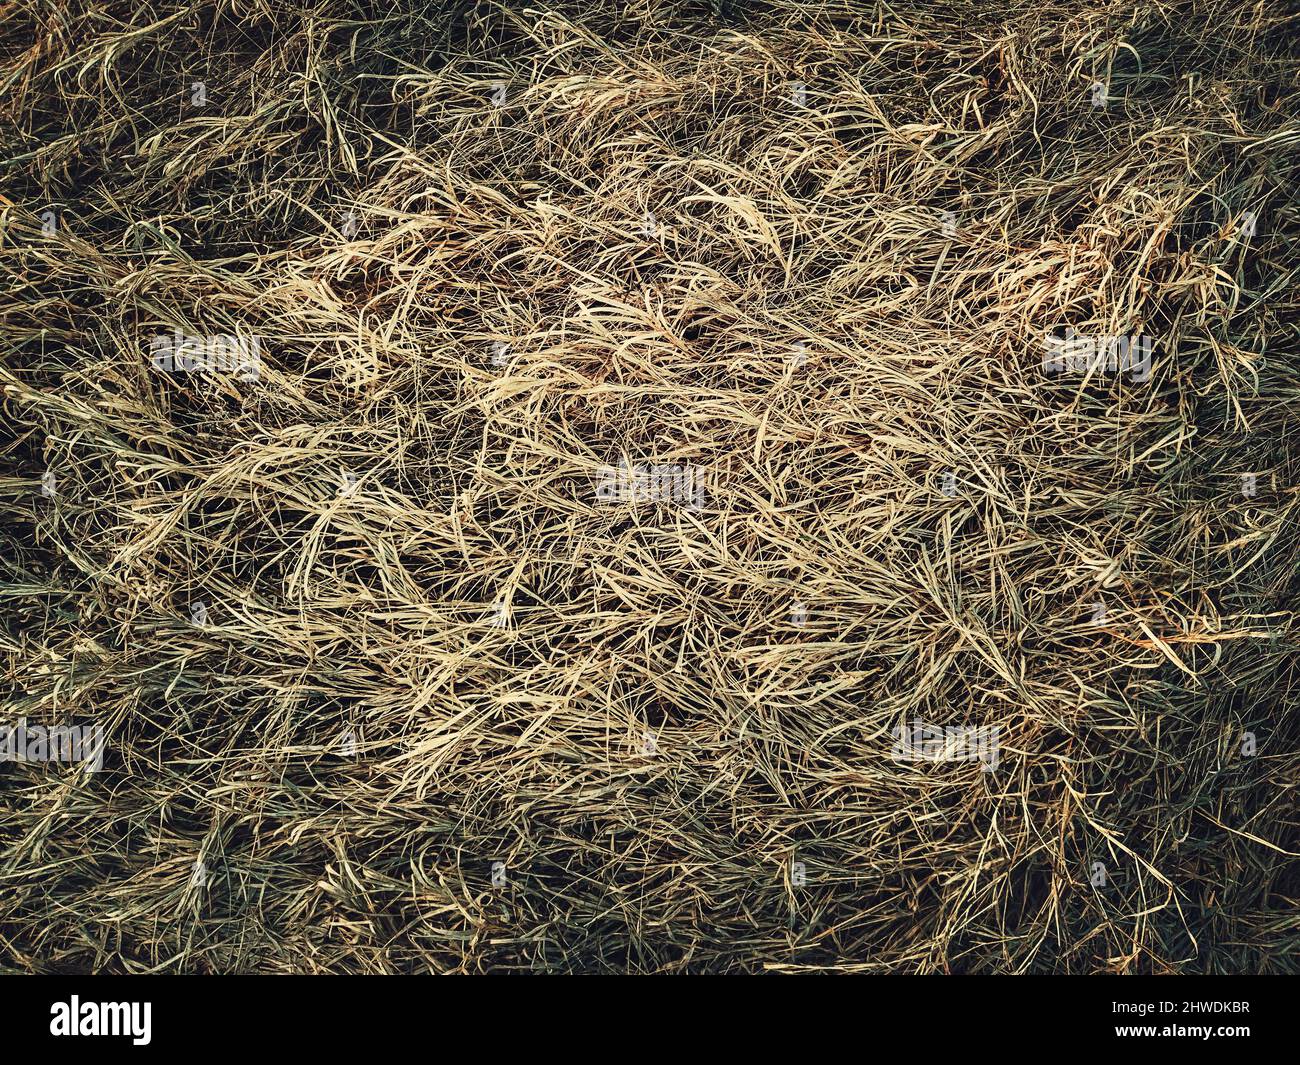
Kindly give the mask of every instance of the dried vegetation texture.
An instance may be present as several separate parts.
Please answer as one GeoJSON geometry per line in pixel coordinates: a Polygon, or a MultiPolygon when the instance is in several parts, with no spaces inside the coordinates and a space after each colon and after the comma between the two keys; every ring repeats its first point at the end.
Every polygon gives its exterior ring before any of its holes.
{"type": "Polygon", "coordinates": [[[1300,968],[1297,658],[1299,21],[1285,3],[1159,2],[584,4],[9,0],[0,5],[0,578],[6,723],[99,722],[110,738],[102,772],[67,764],[0,764],[0,970],[12,972],[1289,972],[1300,968]],[[1044,337],[1067,331],[1154,338],[1150,374],[1044,372],[1044,337]],[[999,762],[898,760],[894,729],[917,722],[998,729],[999,762]],[[152,337],[180,335],[260,345],[256,373],[162,371],[150,364],[152,337]],[[599,498],[603,467],[703,470],[704,500],[599,498]]]}

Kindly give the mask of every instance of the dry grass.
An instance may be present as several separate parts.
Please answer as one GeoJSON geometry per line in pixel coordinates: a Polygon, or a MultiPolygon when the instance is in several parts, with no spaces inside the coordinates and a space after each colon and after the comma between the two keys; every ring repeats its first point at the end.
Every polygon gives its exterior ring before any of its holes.
{"type": "Polygon", "coordinates": [[[1279,5],[1228,2],[797,3],[425,4],[12,0],[0,4],[0,382],[3,386],[3,722],[100,721],[110,734],[105,767],[0,765],[0,971],[353,972],[485,971],[1295,972],[1300,951],[1297,476],[1300,25],[1279,5]],[[1152,380],[1044,375],[1043,335],[1064,330],[1154,335],[1152,380]],[[262,338],[259,380],[152,370],[148,338],[171,330],[262,338]],[[597,501],[598,468],[619,461],[706,469],[704,506],[597,501]],[[894,761],[891,729],[914,720],[999,727],[1000,764],[894,761]]]}

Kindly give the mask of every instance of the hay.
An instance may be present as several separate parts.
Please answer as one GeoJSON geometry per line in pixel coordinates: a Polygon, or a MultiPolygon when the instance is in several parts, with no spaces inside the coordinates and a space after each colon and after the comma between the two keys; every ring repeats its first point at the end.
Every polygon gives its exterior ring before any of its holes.
{"type": "Polygon", "coordinates": [[[9,0],[0,14],[4,673],[11,688],[0,723],[103,725],[105,763],[0,765],[0,969],[11,972],[409,972],[436,971],[1295,972],[1300,951],[1297,785],[1297,235],[1297,20],[1282,5],[1184,2],[860,4],[418,4],[9,0]],[[1148,380],[1109,346],[1053,364],[1047,337],[1152,337],[1148,380]],[[974,736],[996,736],[996,766],[970,745],[974,736]]]}

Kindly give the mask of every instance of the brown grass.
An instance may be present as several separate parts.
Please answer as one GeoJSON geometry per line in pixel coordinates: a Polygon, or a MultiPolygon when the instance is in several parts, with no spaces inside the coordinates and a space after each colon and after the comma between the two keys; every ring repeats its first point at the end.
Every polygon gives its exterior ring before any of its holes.
{"type": "Polygon", "coordinates": [[[836,971],[897,972],[1295,972],[1300,954],[1297,460],[1300,27],[1284,5],[1182,2],[841,3],[421,4],[13,0],[0,5],[0,361],[4,422],[0,493],[5,723],[99,721],[110,735],[105,767],[0,764],[0,970],[12,972],[836,971]],[[1084,334],[1147,333],[1156,339],[1151,377],[1045,375],[1042,339],[1069,326],[1084,334]],[[148,338],[171,331],[261,339],[261,376],[155,371],[148,338]],[[999,728],[999,766],[892,759],[893,728],[912,720],[999,728]],[[600,467],[620,462],[706,470],[705,505],[597,500],[600,467]]]}

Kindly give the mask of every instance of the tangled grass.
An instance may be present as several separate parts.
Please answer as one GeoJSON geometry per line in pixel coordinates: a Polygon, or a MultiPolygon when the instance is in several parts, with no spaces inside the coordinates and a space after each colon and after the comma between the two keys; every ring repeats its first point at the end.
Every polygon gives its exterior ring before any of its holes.
{"type": "Polygon", "coordinates": [[[1297,530],[1299,20],[1283,6],[1210,0],[971,3],[495,3],[5,0],[0,6],[0,194],[4,720],[102,723],[109,738],[103,769],[38,762],[0,765],[0,969],[10,972],[1297,972],[1300,941],[1297,530]],[[1153,336],[1151,373],[1046,374],[1043,338],[1063,332],[1153,336]],[[998,730],[998,763],[897,759],[895,729],[917,721],[998,730]],[[158,371],[150,338],[177,334],[261,343],[257,373],[158,371]],[[615,465],[702,470],[705,499],[598,497],[600,480],[615,465]]]}

